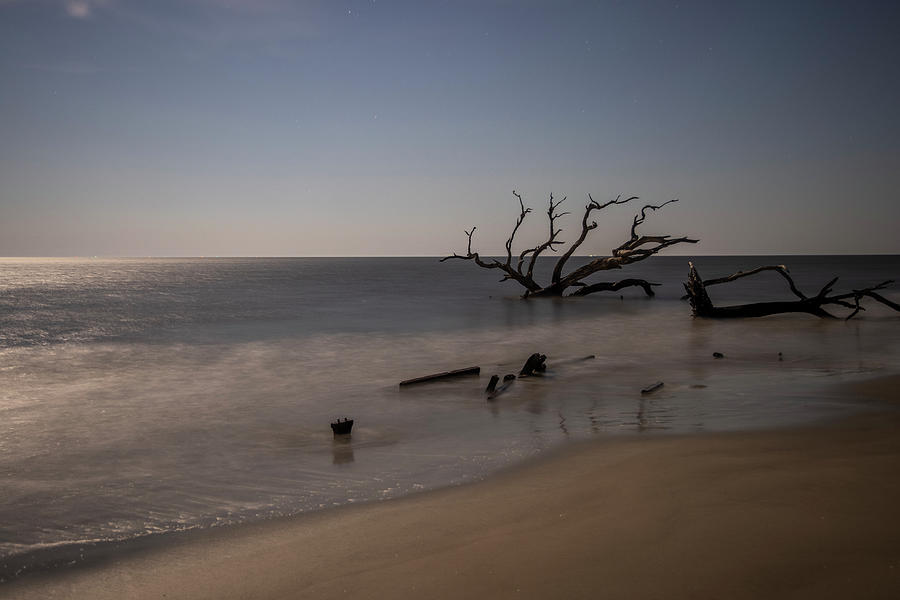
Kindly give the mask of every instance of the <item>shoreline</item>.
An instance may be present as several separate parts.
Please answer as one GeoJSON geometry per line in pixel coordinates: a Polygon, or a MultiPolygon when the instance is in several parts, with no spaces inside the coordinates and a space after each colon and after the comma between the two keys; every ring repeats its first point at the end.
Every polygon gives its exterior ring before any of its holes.
{"type": "MultiPolygon", "coordinates": [[[[809,427],[763,431],[586,440],[552,450],[537,459],[505,469],[481,481],[396,498],[227,528],[191,532],[73,568],[29,575],[0,587],[22,598],[110,598],[123,597],[212,598],[341,597],[345,590],[364,597],[662,597],[723,595],[729,597],[895,597],[900,591],[900,519],[892,514],[900,498],[900,414],[882,411],[809,427]]],[[[898,405],[898,375],[847,384],[843,392],[880,400],[887,410],[898,405]]]]}
{"type": "Polygon", "coordinates": [[[410,492],[388,498],[368,498],[327,507],[270,517],[218,524],[195,525],[184,529],[164,531],[120,539],[81,540],[62,542],[22,553],[0,557],[0,592],[8,584],[55,576],[60,573],[96,568],[118,558],[165,550],[171,546],[197,542],[199,538],[215,539],[220,535],[230,536],[234,530],[249,532],[251,528],[274,527],[300,519],[309,519],[326,514],[360,508],[388,501],[394,502],[456,488],[479,484],[507,474],[525,470],[546,460],[596,444],[617,444],[624,441],[638,442],[656,439],[702,438],[708,436],[783,432],[837,426],[857,416],[876,415],[892,403],[884,400],[882,380],[893,381],[900,387],[900,375],[880,375],[872,377],[871,373],[863,378],[831,384],[826,387],[840,396],[854,395],[853,409],[845,408],[834,414],[825,413],[801,423],[759,425],[735,430],[728,429],[690,432],[661,430],[609,432],[598,437],[581,438],[555,442],[535,453],[518,459],[477,477],[410,492]]]}

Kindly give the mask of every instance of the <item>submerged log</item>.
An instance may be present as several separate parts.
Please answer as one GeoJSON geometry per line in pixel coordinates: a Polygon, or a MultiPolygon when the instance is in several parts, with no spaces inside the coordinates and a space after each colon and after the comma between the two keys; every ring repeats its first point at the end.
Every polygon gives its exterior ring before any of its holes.
{"type": "Polygon", "coordinates": [[[485,390],[485,393],[491,394],[495,391],[497,383],[501,380],[497,374],[492,375],[488,385],[485,390]]]}
{"type": "Polygon", "coordinates": [[[554,365],[556,366],[576,364],[597,358],[594,354],[584,356],[569,358],[558,360],[554,360],[554,365]]]}
{"type": "Polygon", "coordinates": [[[480,374],[480,366],[473,366],[467,368],[444,372],[401,381],[399,384],[401,387],[416,384],[429,382],[447,378],[469,375],[475,375],[480,374]]]}
{"type": "Polygon", "coordinates": [[[575,286],[580,286],[576,291],[570,294],[570,296],[583,296],[602,291],[618,291],[626,287],[642,287],[647,297],[654,297],[655,293],[652,288],[654,286],[660,286],[660,283],[649,282],[642,279],[629,278],[614,282],[600,282],[588,285],[579,282],[572,285],[575,286]]]}
{"type": "Polygon", "coordinates": [[[658,381],[641,390],[641,394],[644,395],[651,394],[659,389],[664,386],[664,382],[658,381]]]}
{"type": "MultiPolygon", "coordinates": [[[[515,374],[506,374],[503,379],[503,384],[490,391],[487,397],[489,401],[493,400],[506,391],[511,387],[516,378],[515,374]]],[[[499,381],[499,377],[495,375],[495,376],[499,381]]]]}
{"type": "Polygon", "coordinates": [[[799,290],[783,265],[764,266],[745,272],[739,272],[727,277],[703,281],[693,264],[689,263],[690,269],[688,279],[684,286],[695,317],[710,318],[747,318],[789,313],[806,313],[822,318],[838,319],[822,307],[832,305],[853,309],[844,319],[850,319],[864,309],[859,302],[867,297],[900,312],[900,306],[877,293],[894,282],[889,280],[874,286],[836,295],[830,295],[837,278],[832,279],[814,296],[808,297],[799,290]],[[707,286],[729,282],[769,270],[776,271],[786,279],[792,293],[799,298],[794,301],[785,301],[763,302],[720,307],[714,306],[706,290],[707,286]]]}

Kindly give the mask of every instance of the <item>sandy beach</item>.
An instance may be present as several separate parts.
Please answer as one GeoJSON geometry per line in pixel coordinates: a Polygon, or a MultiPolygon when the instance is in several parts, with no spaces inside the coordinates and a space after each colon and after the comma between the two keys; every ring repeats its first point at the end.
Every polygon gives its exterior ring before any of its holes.
{"type": "MultiPolygon", "coordinates": [[[[900,415],[878,412],[818,427],[762,432],[650,438],[639,437],[576,444],[478,483],[378,503],[348,507],[295,518],[186,536],[177,542],[92,565],[27,578],[0,588],[0,595],[17,598],[436,598],[891,598],[900,597],[900,415]]],[[[886,377],[844,390],[859,397],[897,403],[898,377],[886,377]]]]}

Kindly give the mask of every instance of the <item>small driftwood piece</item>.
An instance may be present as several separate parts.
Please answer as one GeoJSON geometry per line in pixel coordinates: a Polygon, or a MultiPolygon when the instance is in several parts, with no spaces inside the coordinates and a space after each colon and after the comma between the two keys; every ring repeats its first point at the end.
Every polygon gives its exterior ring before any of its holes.
{"type": "Polygon", "coordinates": [[[406,380],[400,382],[400,387],[416,384],[429,382],[449,378],[470,375],[476,375],[480,373],[480,366],[474,366],[466,368],[434,374],[406,380]]]}
{"type": "Polygon", "coordinates": [[[650,394],[656,391],[664,386],[664,382],[658,381],[641,390],[641,394],[644,395],[650,394]]]}
{"type": "Polygon", "coordinates": [[[566,365],[579,363],[594,359],[597,357],[592,354],[586,356],[557,360],[554,361],[554,365],[566,365]]]}
{"type": "Polygon", "coordinates": [[[529,357],[519,373],[519,376],[531,376],[543,373],[546,369],[546,355],[535,353],[529,357]]]}
{"type": "Polygon", "coordinates": [[[763,266],[746,272],[739,272],[727,277],[703,281],[693,264],[689,262],[690,268],[688,281],[684,284],[694,317],[713,318],[738,318],[759,317],[787,313],[807,313],[822,318],[838,319],[838,317],[825,310],[823,306],[837,306],[852,310],[844,319],[848,320],[865,309],[860,303],[863,298],[869,298],[900,312],[900,306],[877,293],[892,284],[891,280],[885,281],[874,286],[851,291],[843,294],[830,295],[838,278],[831,279],[815,296],[808,297],[797,288],[784,265],[763,266]],[[769,270],[779,273],[788,283],[790,290],[799,299],[792,301],[763,302],[720,307],[714,306],[706,290],[708,286],[729,282],[769,270]]]}
{"type": "MultiPolygon", "coordinates": [[[[487,400],[493,400],[501,394],[509,389],[517,377],[513,374],[506,374],[503,379],[503,384],[490,390],[487,397],[487,400]]],[[[499,381],[499,376],[494,375],[491,380],[493,383],[495,378],[499,381]]]]}

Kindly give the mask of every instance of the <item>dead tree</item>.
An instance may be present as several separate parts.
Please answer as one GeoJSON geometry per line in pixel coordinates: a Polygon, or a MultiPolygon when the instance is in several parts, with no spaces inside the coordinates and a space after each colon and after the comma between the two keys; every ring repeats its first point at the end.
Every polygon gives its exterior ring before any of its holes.
{"type": "Polygon", "coordinates": [[[476,227],[465,232],[468,239],[467,251],[465,255],[455,253],[443,258],[441,262],[451,259],[471,260],[480,267],[488,269],[497,269],[504,274],[500,281],[514,280],[526,289],[524,297],[549,296],[562,296],[568,288],[580,288],[570,295],[582,296],[599,291],[617,291],[625,287],[641,286],[649,297],[655,295],[651,287],[659,284],[631,278],[613,282],[585,283],[585,279],[596,272],[621,268],[626,265],[643,260],[670,246],[682,243],[695,243],[699,240],[683,237],[673,238],[668,235],[647,236],[637,233],[638,227],[643,224],[649,211],[655,211],[678,200],[670,200],[659,205],[644,205],[633,220],[629,239],[612,251],[610,256],[597,258],[565,275],[563,270],[567,262],[585,240],[590,231],[599,225],[591,219],[591,214],[613,205],[625,204],[639,197],[631,197],[623,199],[619,196],[605,203],[598,203],[590,196],[583,215],[581,232],[578,238],[556,261],[549,285],[542,285],[534,280],[534,268],[539,256],[547,250],[556,252],[555,246],[567,243],[558,239],[562,230],[557,227],[557,220],[570,213],[557,211],[566,198],[557,201],[550,195],[547,213],[549,224],[549,234],[547,240],[537,246],[522,250],[514,262],[513,245],[517,231],[532,209],[525,207],[521,195],[513,191],[520,204],[520,213],[511,234],[506,242],[506,260],[502,261],[495,258],[485,259],[472,250],[472,238],[476,227]]]}
{"type": "Polygon", "coordinates": [[[688,281],[684,285],[694,316],[710,318],[745,318],[787,313],[807,313],[822,318],[839,318],[822,307],[832,305],[852,310],[844,319],[849,319],[865,309],[860,303],[862,299],[868,297],[900,312],[900,306],[877,293],[894,282],[889,280],[874,286],[836,295],[829,295],[837,281],[837,277],[828,282],[815,296],[809,297],[799,290],[784,265],[762,266],[746,272],[739,272],[727,277],[707,280],[702,280],[693,264],[689,262],[690,268],[688,281]],[[731,282],[741,278],[757,274],[764,271],[776,271],[786,280],[791,291],[799,299],[792,301],[765,302],[719,307],[714,306],[706,290],[708,286],[731,282]]]}

